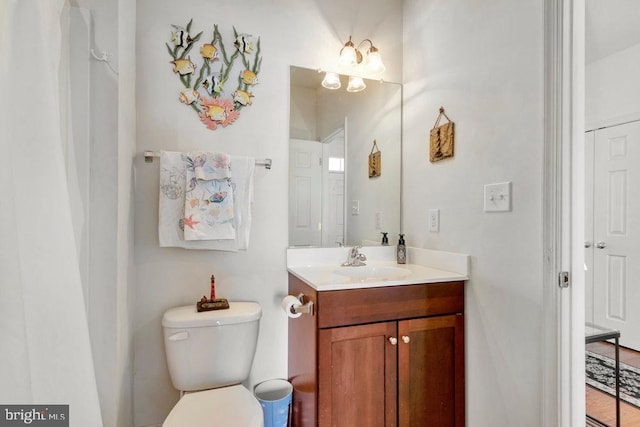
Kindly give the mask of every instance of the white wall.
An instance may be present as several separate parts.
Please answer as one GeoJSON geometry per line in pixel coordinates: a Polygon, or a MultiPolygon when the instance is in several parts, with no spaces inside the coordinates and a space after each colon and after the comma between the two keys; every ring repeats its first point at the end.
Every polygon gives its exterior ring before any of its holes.
{"type": "MultiPolygon", "coordinates": [[[[115,426],[118,412],[115,396],[118,390],[117,365],[118,318],[117,293],[117,231],[118,175],[117,143],[118,113],[118,78],[101,62],[90,60],[90,186],[89,239],[90,243],[89,260],[89,280],[87,312],[92,349],[103,421],[106,426],[115,426]]],[[[117,16],[118,10],[116,1],[103,1],[88,0],[92,18],[92,36],[91,45],[97,52],[106,51],[112,54],[112,60],[117,62],[118,48],[117,44],[118,28],[117,16]]]]}
{"type": "Polygon", "coordinates": [[[475,427],[494,426],[542,426],[542,418],[542,241],[543,91],[543,2],[531,0],[512,1],[496,0],[492,2],[431,0],[406,0],[404,12],[404,81],[403,219],[408,245],[466,253],[472,256],[471,280],[466,284],[467,404],[467,425],[475,427]],[[428,159],[429,131],[436,119],[440,105],[456,124],[455,158],[432,164],[428,159]],[[483,184],[511,181],[513,190],[513,211],[506,213],[483,213],[483,184]],[[429,233],[427,229],[427,209],[440,209],[440,233],[429,233]]]}
{"type": "Polygon", "coordinates": [[[629,119],[640,119],[640,68],[640,44],[631,47],[594,62],[587,64],[585,72],[585,121],[587,130],[623,122],[629,119]]]}
{"type": "Polygon", "coordinates": [[[136,53],[135,49],[136,11],[135,3],[128,0],[118,0],[118,62],[119,68],[118,109],[118,201],[117,222],[118,226],[117,243],[117,284],[115,297],[117,302],[117,318],[116,369],[115,373],[116,387],[112,394],[117,410],[114,426],[121,427],[133,426],[133,347],[135,280],[134,245],[134,185],[133,162],[136,150],[136,101],[135,97],[136,73],[136,53]]]}
{"type": "Polygon", "coordinates": [[[291,87],[290,96],[290,127],[289,136],[294,139],[301,139],[319,141],[317,126],[317,109],[316,90],[299,86],[291,87]]]}
{"type": "Polygon", "coordinates": [[[180,1],[158,0],[137,0],[137,150],[169,150],[186,151],[194,149],[220,150],[235,154],[274,159],[271,171],[256,169],[254,215],[249,251],[235,254],[209,251],[192,251],[158,247],[157,227],[158,215],[158,164],[145,164],[140,155],[135,160],[135,218],[136,298],[134,382],[135,426],[144,426],[160,423],[177,400],[178,394],[171,386],[167,371],[162,338],[161,317],[165,310],[176,305],[193,304],[208,290],[208,277],[214,272],[219,295],[231,299],[258,300],[263,310],[259,342],[250,382],[286,376],[287,321],[278,304],[288,288],[284,254],[288,239],[287,224],[289,65],[297,65],[309,68],[327,68],[336,61],[339,50],[350,34],[356,39],[371,37],[384,56],[387,67],[385,78],[398,82],[401,77],[401,0],[379,0],[367,2],[366,9],[357,1],[278,0],[274,2],[248,0],[231,2],[198,0],[180,1]],[[239,31],[261,36],[263,60],[259,83],[252,106],[243,110],[238,121],[226,128],[212,132],[202,125],[195,114],[177,101],[179,82],[172,72],[164,43],[168,40],[171,24],[185,24],[194,17],[193,29],[209,30],[216,22],[227,41],[234,25],[239,31]]]}
{"type": "Polygon", "coordinates": [[[367,81],[368,86],[364,91],[351,94],[347,112],[347,156],[346,160],[347,178],[347,231],[346,242],[352,244],[362,244],[366,241],[381,242],[381,231],[388,232],[390,245],[396,243],[400,229],[401,171],[399,166],[401,162],[402,114],[401,110],[402,90],[400,85],[389,83],[381,85],[373,81],[367,81]],[[372,151],[374,139],[381,154],[381,176],[369,178],[368,157],[372,151]],[[352,215],[351,207],[354,200],[359,200],[360,215],[352,215]],[[376,229],[375,216],[378,211],[382,216],[382,229],[376,229]]]}

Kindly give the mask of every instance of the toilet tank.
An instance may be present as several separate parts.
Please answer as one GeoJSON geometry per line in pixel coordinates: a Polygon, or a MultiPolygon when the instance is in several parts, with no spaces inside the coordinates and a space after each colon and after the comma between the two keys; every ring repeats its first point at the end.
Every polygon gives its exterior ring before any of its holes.
{"type": "Polygon", "coordinates": [[[169,372],[174,388],[184,391],[195,391],[215,388],[240,383],[248,378],[256,349],[261,311],[259,304],[252,302],[229,302],[230,309],[197,312],[195,304],[170,309],[164,314],[162,322],[164,333],[165,350],[169,372]]]}

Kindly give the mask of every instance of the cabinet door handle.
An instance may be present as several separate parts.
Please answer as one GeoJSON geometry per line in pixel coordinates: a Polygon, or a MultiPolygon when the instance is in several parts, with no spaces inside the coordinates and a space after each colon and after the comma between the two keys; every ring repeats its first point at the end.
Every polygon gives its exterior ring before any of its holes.
{"type": "Polygon", "coordinates": [[[601,242],[597,242],[595,245],[596,248],[600,249],[604,249],[606,246],[606,242],[602,241],[601,242]]]}
{"type": "Polygon", "coordinates": [[[402,336],[402,341],[406,344],[410,342],[410,337],[405,335],[406,336],[402,336]]]}
{"type": "Polygon", "coordinates": [[[398,340],[397,339],[396,337],[389,337],[389,342],[390,342],[392,346],[393,344],[394,346],[396,345],[398,340]]]}

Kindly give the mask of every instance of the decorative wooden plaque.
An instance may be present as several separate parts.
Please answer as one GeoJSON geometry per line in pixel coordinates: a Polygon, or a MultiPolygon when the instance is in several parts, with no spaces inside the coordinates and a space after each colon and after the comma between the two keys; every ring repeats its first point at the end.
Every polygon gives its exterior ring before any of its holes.
{"type": "Polygon", "coordinates": [[[446,114],[443,107],[440,107],[440,113],[433,128],[430,132],[430,162],[436,162],[454,156],[454,122],[451,121],[446,114]],[[438,126],[438,125],[443,115],[448,121],[448,123],[438,126]]]}
{"type": "Polygon", "coordinates": [[[376,140],[374,140],[373,145],[371,152],[369,156],[369,178],[381,176],[381,152],[377,146],[376,140]]]}
{"type": "Polygon", "coordinates": [[[228,300],[224,298],[210,299],[204,297],[196,303],[197,312],[209,311],[213,310],[228,309],[230,308],[228,300]]]}

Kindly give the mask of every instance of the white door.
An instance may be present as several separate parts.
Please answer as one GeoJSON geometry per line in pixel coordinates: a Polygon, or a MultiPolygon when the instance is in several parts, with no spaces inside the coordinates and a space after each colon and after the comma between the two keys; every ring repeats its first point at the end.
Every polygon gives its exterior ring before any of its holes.
{"type": "Polygon", "coordinates": [[[322,172],[321,165],[322,147],[320,142],[307,140],[291,139],[290,143],[289,164],[290,182],[289,195],[289,246],[321,246],[321,200],[322,194],[321,190],[322,172]]]}
{"type": "Polygon", "coordinates": [[[620,343],[625,346],[640,350],[640,142],[640,121],[602,129],[595,131],[594,182],[594,247],[593,251],[594,273],[594,323],[621,331],[620,343]]]}
{"type": "Polygon", "coordinates": [[[328,175],[326,209],[326,217],[323,221],[323,246],[334,246],[340,244],[345,244],[344,237],[344,172],[329,172],[328,175]],[[326,232],[326,238],[324,235],[326,232]]]}

